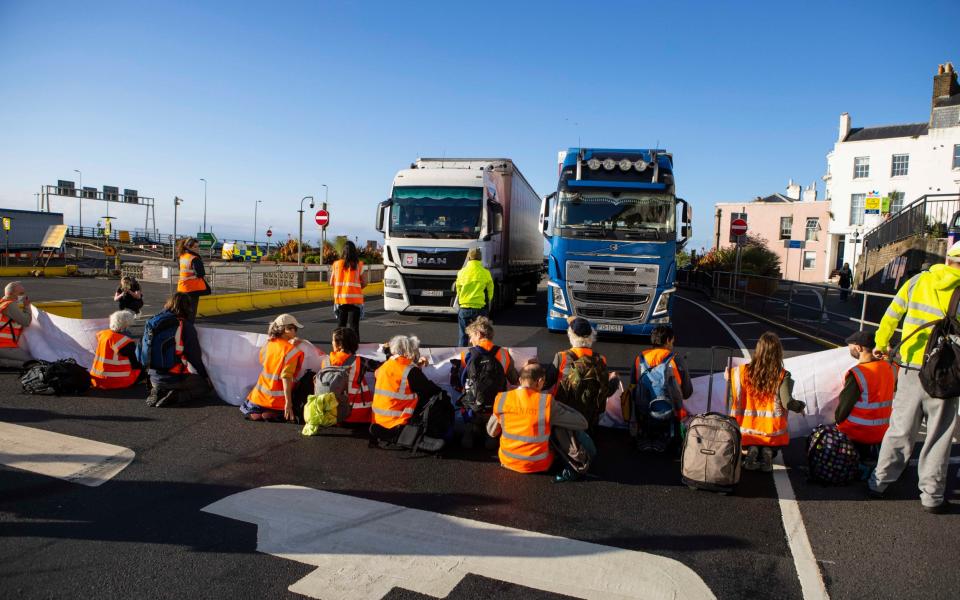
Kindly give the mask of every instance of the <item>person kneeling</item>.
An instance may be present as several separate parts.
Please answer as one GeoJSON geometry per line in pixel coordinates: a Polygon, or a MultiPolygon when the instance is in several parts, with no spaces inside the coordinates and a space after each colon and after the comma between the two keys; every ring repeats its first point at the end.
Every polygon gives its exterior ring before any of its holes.
{"type": "Polygon", "coordinates": [[[103,330],[97,333],[97,346],[90,373],[92,386],[101,389],[121,389],[130,387],[138,381],[142,374],[142,368],[136,353],[136,342],[131,336],[129,329],[137,317],[131,310],[119,310],[109,316],[109,329],[103,330]]]}
{"type": "Polygon", "coordinates": [[[297,336],[298,329],[302,327],[293,315],[283,313],[271,323],[268,329],[269,341],[260,349],[260,359],[262,370],[256,383],[239,409],[248,420],[263,421],[295,421],[297,417],[294,405],[293,394],[304,359],[304,352],[297,347],[300,341],[297,336]]]}
{"type": "Polygon", "coordinates": [[[158,407],[188,402],[208,396],[212,390],[202,358],[202,354],[196,329],[190,319],[193,314],[191,297],[187,293],[175,292],[166,303],[162,311],[150,319],[146,324],[140,352],[141,362],[149,368],[151,390],[146,402],[147,406],[158,407]]]}
{"type": "Polygon", "coordinates": [[[580,465],[573,465],[565,455],[560,456],[567,464],[557,477],[558,481],[574,479],[577,471],[583,472],[595,452],[592,442],[585,433],[588,427],[587,419],[574,409],[554,400],[551,394],[542,391],[546,381],[545,368],[532,360],[522,368],[519,375],[520,388],[497,395],[494,407],[494,412],[487,425],[487,432],[492,437],[500,436],[499,455],[501,465],[511,470],[522,473],[544,472],[550,469],[553,461],[555,444],[566,453],[571,441],[579,442],[580,465]],[[576,431],[577,435],[572,436],[568,433],[576,431]]]}
{"type": "Polygon", "coordinates": [[[420,368],[426,364],[426,359],[420,358],[418,337],[400,335],[392,338],[386,349],[390,356],[377,370],[372,409],[372,422],[370,426],[371,446],[391,447],[396,443],[403,428],[414,416],[420,414],[427,403],[434,396],[442,392],[441,388],[427,378],[420,368]]]}

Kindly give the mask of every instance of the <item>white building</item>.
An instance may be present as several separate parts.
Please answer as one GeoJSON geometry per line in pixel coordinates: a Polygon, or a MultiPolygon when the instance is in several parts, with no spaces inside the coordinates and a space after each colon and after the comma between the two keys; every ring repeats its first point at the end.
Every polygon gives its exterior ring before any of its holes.
{"type": "Polygon", "coordinates": [[[826,199],[831,202],[830,240],[823,277],[846,261],[854,266],[860,253],[863,234],[879,224],[886,215],[864,214],[864,203],[867,196],[873,194],[890,198],[890,212],[894,213],[925,194],[957,193],[960,188],[960,87],[952,63],[939,66],[933,85],[933,95],[929,120],[925,122],[862,128],[854,128],[849,113],[840,115],[839,135],[833,150],[827,156],[826,199]]]}

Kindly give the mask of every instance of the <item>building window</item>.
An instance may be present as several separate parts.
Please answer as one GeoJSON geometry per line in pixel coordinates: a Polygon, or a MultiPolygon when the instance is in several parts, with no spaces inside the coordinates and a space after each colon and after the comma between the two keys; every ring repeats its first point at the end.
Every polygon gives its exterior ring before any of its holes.
{"type": "Polygon", "coordinates": [[[953,155],[952,168],[955,169],[960,169],[960,145],[954,145],[953,151],[953,155]]]}
{"type": "Polygon", "coordinates": [[[854,160],[854,179],[868,178],[870,173],[870,161],[869,157],[856,157],[854,160]]]}
{"type": "Polygon", "coordinates": [[[793,220],[792,216],[780,217],[780,239],[783,240],[787,239],[791,239],[792,231],[792,226],[793,220]]]}
{"type": "Polygon", "coordinates": [[[806,218],[805,239],[807,241],[818,241],[817,232],[819,229],[819,218],[806,218]]]}
{"type": "Polygon", "coordinates": [[[908,176],[909,164],[909,154],[892,154],[891,169],[891,177],[908,176]]]}
{"type": "Polygon", "coordinates": [[[903,208],[904,196],[904,192],[889,192],[890,206],[890,215],[900,212],[903,208]]]}
{"type": "Polygon", "coordinates": [[[851,194],[851,204],[849,224],[850,226],[859,225],[863,225],[864,221],[865,200],[866,194],[851,194]]]}
{"type": "Polygon", "coordinates": [[[816,265],[816,251],[804,251],[803,256],[803,262],[802,269],[807,270],[814,269],[816,265]]]}

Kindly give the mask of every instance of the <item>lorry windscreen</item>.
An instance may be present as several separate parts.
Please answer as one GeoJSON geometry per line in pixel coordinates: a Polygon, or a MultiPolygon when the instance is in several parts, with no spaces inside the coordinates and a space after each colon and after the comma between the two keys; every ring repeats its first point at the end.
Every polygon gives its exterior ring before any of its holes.
{"type": "Polygon", "coordinates": [[[611,192],[592,191],[581,193],[562,192],[560,196],[558,211],[558,226],[565,236],[610,239],[630,239],[664,241],[674,240],[676,212],[674,196],[662,195],[621,193],[615,196],[611,192]]]}
{"type": "Polygon", "coordinates": [[[394,188],[392,205],[390,213],[390,234],[411,237],[464,238],[475,239],[479,237],[481,225],[481,213],[483,189],[479,187],[436,187],[411,186],[394,188]]]}

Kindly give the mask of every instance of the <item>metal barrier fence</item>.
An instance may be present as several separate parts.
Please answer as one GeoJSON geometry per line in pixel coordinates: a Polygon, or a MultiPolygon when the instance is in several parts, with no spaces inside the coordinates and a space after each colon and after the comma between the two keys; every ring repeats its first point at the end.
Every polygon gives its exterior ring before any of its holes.
{"type": "Polygon", "coordinates": [[[864,247],[875,250],[889,244],[917,235],[941,238],[946,237],[949,227],[953,226],[952,217],[960,208],[960,195],[954,193],[950,194],[930,194],[922,196],[864,235],[864,247]]]}
{"type": "Polygon", "coordinates": [[[841,342],[854,331],[861,330],[866,326],[879,327],[879,322],[894,296],[890,294],[853,290],[845,290],[834,285],[806,283],[753,275],[721,272],[681,271],[678,274],[678,285],[701,290],[714,300],[740,306],[773,321],[808,332],[813,335],[834,341],[841,342]]]}

